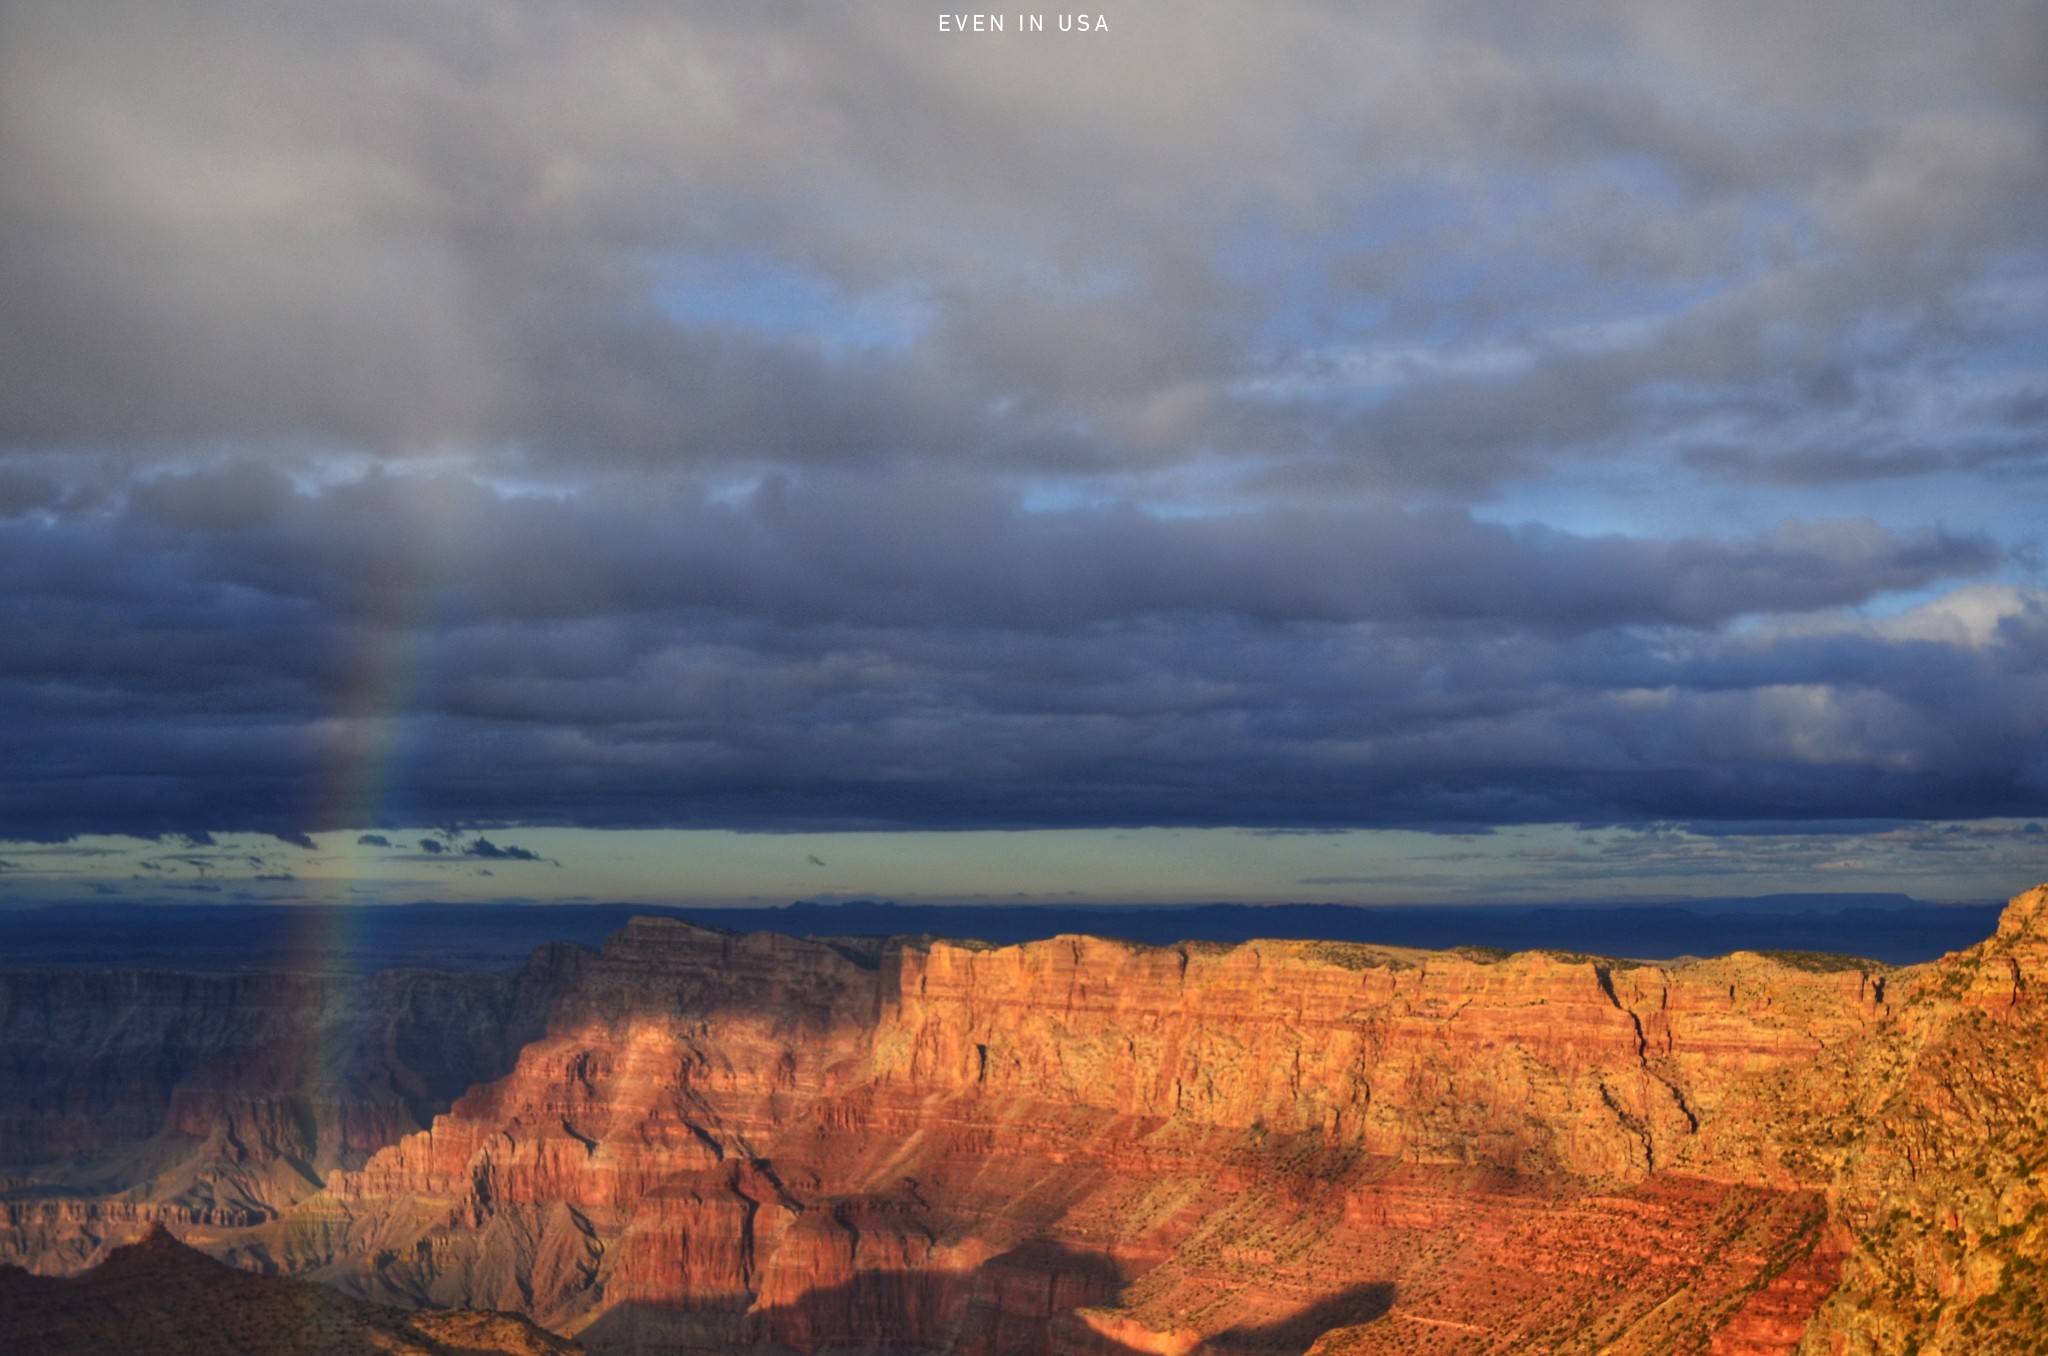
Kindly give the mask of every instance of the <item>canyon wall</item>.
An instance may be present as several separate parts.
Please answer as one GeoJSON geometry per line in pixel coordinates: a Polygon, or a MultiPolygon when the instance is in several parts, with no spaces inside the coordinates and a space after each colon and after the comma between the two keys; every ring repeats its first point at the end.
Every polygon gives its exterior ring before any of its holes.
{"type": "MultiPolygon", "coordinates": [[[[2042,1255],[2044,890],[2014,900],[1998,937],[1939,964],[1898,971],[1822,957],[1745,955],[1662,967],[1547,953],[1424,952],[1303,941],[1150,948],[1079,937],[997,948],[934,940],[808,941],[638,919],[595,955],[543,958],[521,990],[517,1057],[415,1130],[393,1117],[355,1136],[339,1111],[305,1187],[244,1214],[188,1212],[173,1222],[182,1238],[247,1267],[310,1276],[369,1300],[524,1312],[596,1352],[824,1351],[1026,1353],[1673,1351],[1722,1353],[2023,1350],[2030,1268],[2042,1255]]],[[[151,1209],[163,1185],[139,1178],[122,1197],[11,1199],[6,1207],[151,1209]]],[[[17,1231],[12,1246],[53,1270],[83,1256],[17,1231]]],[[[363,1106],[385,1105],[377,1078],[342,1080],[363,1106]]],[[[416,1065],[382,1057],[392,1088],[416,1065]]],[[[219,1121],[173,1116],[184,1138],[219,1121]]]]}
{"type": "Polygon", "coordinates": [[[1700,1125],[1744,1084],[1868,1032],[1888,1014],[1881,978],[1856,969],[1816,971],[1749,957],[1669,970],[1541,954],[1501,958],[1298,942],[1156,949],[1076,937],[1002,948],[907,940],[869,951],[763,935],[738,938],[650,918],[613,939],[509,1077],[465,1095],[426,1132],[401,1140],[257,1239],[218,1238],[248,1262],[304,1270],[370,1298],[522,1310],[600,1350],[718,1350],[750,1345],[960,1351],[1301,1350],[1328,1328],[1470,1338],[1477,1314],[1517,1341],[1558,1340],[1600,1323],[1712,1340],[1762,1287],[1761,1274],[1822,1252],[1823,1185],[1749,1151],[1733,1166],[1702,1157],[1700,1125]]]}
{"type": "Polygon", "coordinates": [[[584,952],[548,947],[517,977],[389,971],[358,979],[317,974],[180,974],[170,972],[0,969],[0,1260],[49,1271],[73,1270],[158,1221],[182,1225],[247,1226],[272,1218],[321,1187],[328,1173],[364,1164],[373,1153],[427,1124],[466,1088],[510,1070],[521,1046],[544,1029],[546,1009],[572,981],[584,952]]]}
{"type": "Polygon", "coordinates": [[[1801,1145],[1828,1177],[1836,1214],[1855,1245],[1839,1286],[1828,1296],[1799,1349],[1806,1356],[1872,1356],[1911,1349],[1921,1356],[1971,1356],[2048,1351],[2048,885],[2013,899],[1992,939],[1917,973],[1913,992],[1883,1039],[1844,1046],[1799,1072],[1773,1126],[1786,1142],[1801,1145]]]}

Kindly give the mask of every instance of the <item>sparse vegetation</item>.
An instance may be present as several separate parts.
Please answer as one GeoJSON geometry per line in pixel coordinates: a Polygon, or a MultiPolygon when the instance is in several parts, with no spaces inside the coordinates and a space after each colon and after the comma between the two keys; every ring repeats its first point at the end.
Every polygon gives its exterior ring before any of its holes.
{"type": "Polygon", "coordinates": [[[1884,974],[1895,968],[1880,961],[1854,955],[1802,950],[1763,950],[1753,953],[1789,968],[1814,973],[1832,973],[1858,971],[1874,974],[1884,974]]]}
{"type": "Polygon", "coordinates": [[[1408,968],[1384,951],[1366,944],[1338,942],[1312,942],[1303,947],[1303,955],[1310,959],[1354,971],[1382,968],[1408,968]]]}

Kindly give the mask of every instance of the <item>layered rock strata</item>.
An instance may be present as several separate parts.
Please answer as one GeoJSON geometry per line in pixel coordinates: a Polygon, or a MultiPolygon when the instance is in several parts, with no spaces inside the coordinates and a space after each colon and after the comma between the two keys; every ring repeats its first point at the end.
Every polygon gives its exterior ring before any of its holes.
{"type": "Polygon", "coordinates": [[[610,943],[515,1070],[334,1184],[262,1241],[216,1240],[366,1294],[432,1304],[519,1308],[602,1349],[838,1348],[965,1351],[1295,1350],[1336,1327],[1471,1338],[1489,1322],[1517,1344],[1644,1324],[1704,1341],[1735,1322],[1761,1272],[1814,1254],[1825,1207],[1816,1185],[1762,1160],[1701,1188],[1700,1129],[1743,1079],[1806,1062],[1829,1043],[1853,1041],[1887,1015],[1879,976],[1738,959],[1669,970],[1539,954],[1502,958],[1306,943],[1155,949],[1077,937],[1002,949],[901,941],[867,954],[773,936],[733,937],[645,919],[610,943]]]}
{"type": "Polygon", "coordinates": [[[598,1351],[811,1351],[1053,1353],[1610,1351],[1723,1353],[2025,1350],[2043,1245],[2044,890],[2014,900],[1997,938],[1943,963],[1901,971],[1829,958],[1741,955],[1668,967],[1541,953],[1504,956],[1290,942],[1148,948],[1077,937],[997,949],[925,939],[840,943],[714,932],[642,919],[554,982],[546,1024],[505,1076],[469,1089],[427,1127],[321,1175],[325,1187],[262,1219],[188,1217],[184,1237],[247,1266],[309,1275],[361,1296],[419,1305],[518,1310],[598,1351]]]}
{"type": "Polygon", "coordinates": [[[573,983],[581,951],[546,947],[518,977],[389,971],[360,979],[293,973],[194,975],[155,971],[0,970],[0,1259],[47,1271],[73,1270],[95,1261],[108,1243],[135,1237],[155,1221],[212,1228],[248,1227],[276,1217],[322,1186],[332,1171],[362,1166],[376,1151],[425,1126],[466,1088],[510,1070],[520,1048],[544,1029],[546,1009],[573,983]]]}
{"type": "Polygon", "coordinates": [[[1842,1278],[1803,1333],[1803,1356],[1874,1356],[1900,1350],[1927,1356],[1994,1356],[2048,1351],[2048,885],[2012,900],[1993,938],[1921,971],[1882,1038],[1832,1050],[1787,1080],[1772,1128],[1799,1153],[1801,1169],[1827,1179],[1835,1214],[1854,1245],[1842,1278]]]}

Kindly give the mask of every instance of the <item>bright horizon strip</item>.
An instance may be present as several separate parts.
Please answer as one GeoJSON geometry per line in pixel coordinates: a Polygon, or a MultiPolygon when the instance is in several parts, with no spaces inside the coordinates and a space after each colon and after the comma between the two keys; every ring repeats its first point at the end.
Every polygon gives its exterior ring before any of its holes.
{"type": "MultiPolygon", "coordinates": [[[[1531,825],[1457,836],[1406,830],[1299,832],[1183,828],[922,832],[744,833],[725,830],[612,830],[511,826],[467,833],[439,855],[420,850],[419,839],[445,841],[440,831],[422,827],[321,832],[310,851],[257,835],[222,834],[205,849],[108,836],[56,846],[0,845],[0,906],[98,898],[207,902],[366,903],[525,901],[777,906],[801,899],[889,898],[905,903],[1456,903],[1706,897],[1798,892],[1898,892],[1932,900],[1996,900],[2048,878],[2048,828],[2021,819],[1903,826],[1880,833],[1692,833],[1684,830],[1531,825]],[[464,853],[480,839],[537,854],[534,862],[464,853]],[[359,844],[365,833],[381,836],[390,846],[359,844]]],[[[308,936],[330,961],[350,937],[308,936]]]]}

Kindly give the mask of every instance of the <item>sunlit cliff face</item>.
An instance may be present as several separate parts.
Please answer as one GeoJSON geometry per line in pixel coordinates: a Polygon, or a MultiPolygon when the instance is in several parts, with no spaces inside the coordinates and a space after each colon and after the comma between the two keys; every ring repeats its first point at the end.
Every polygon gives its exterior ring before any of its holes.
{"type": "Polygon", "coordinates": [[[1749,1353],[1891,1350],[1907,1342],[2020,1353],[2035,1336],[2024,1278],[2048,1251],[2048,1215],[2028,1167],[2043,1153],[2048,886],[2012,900],[1993,938],[1928,965],[1898,969],[1806,952],[1649,964],[1554,953],[1430,952],[1310,941],[1149,948],[1073,935],[1009,948],[919,939],[821,942],[639,919],[597,953],[545,948],[521,977],[446,988],[447,977],[398,972],[355,997],[328,981],[318,1040],[275,997],[312,979],[167,983],[178,976],[6,975],[14,1144],[59,1127],[80,1103],[49,1096],[48,1071],[74,1061],[66,1087],[134,1088],[122,1111],[144,1110],[165,1062],[132,1063],[78,1033],[134,1021],[170,1022],[191,1083],[170,1088],[171,1123],[154,1136],[133,1114],[91,1147],[107,1192],[83,1188],[62,1158],[11,1150],[28,1190],[5,1202],[0,1250],[49,1272],[74,1269],[156,1221],[244,1266],[301,1273],[371,1299],[521,1311],[599,1351],[672,1348],[1054,1353],[1412,1351],[1418,1331],[1487,1336],[1525,1350],[1571,1350],[1592,1341],[1749,1353]],[[531,1034],[506,1047],[435,1045],[432,1023],[480,1037],[492,1012],[531,1034]],[[439,1101],[427,1075],[466,1062],[480,1081],[439,1101]],[[122,983],[149,1000],[124,1018],[105,999],[122,983]]]}

